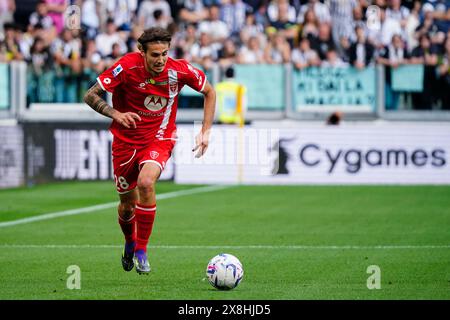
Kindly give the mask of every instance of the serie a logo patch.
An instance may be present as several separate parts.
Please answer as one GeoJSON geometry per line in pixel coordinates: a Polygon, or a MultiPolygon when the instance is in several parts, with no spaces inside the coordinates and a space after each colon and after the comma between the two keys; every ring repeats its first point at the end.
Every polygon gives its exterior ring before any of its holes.
{"type": "Polygon", "coordinates": [[[120,63],[117,67],[116,65],[116,68],[114,68],[112,73],[114,77],[118,77],[116,76],[119,75],[123,70],[123,69],[120,63]]]}

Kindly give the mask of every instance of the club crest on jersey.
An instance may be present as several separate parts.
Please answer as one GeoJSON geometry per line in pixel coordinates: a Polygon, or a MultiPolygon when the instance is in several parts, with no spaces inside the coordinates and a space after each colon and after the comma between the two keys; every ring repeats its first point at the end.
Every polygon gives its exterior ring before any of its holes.
{"type": "Polygon", "coordinates": [[[176,82],[170,82],[169,85],[169,89],[171,93],[176,93],[178,89],[178,83],[176,82]]]}
{"type": "Polygon", "coordinates": [[[178,93],[178,82],[177,71],[170,69],[168,70],[168,74],[169,80],[168,78],[169,84],[169,97],[171,98],[175,97],[178,93]]]}
{"type": "Polygon", "coordinates": [[[118,77],[116,76],[119,75],[123,70],[122,66],[121,65],[120,63],[115,69],[114,68],[112,73],[114,77],[118,77]]]}
{"type": "Polygon", "coordinates": [[[155,111],[155,112],[160,110],[167,106],[167,98],[159,96],[151,95],[148,95],[144,101],[144,104],[147,109],[151,111],[155,111]]]}
{"type": "Polygon", "coordinates": [[[150,157],[153,159],[155,159],[159,157],[159,153],[155,151],[150,151],[150,157]]]}

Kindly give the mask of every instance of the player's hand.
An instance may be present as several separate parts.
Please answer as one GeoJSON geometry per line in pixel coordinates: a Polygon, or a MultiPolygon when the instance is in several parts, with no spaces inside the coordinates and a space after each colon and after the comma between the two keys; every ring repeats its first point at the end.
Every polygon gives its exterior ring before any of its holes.
{"type": "Polygon", "coordinates": [[[118,123],[123,126],[129,129],[130,128],[136,128],[136,120],[141,122],[141,118],[138,114],[131,112],[122,113],[118,112],[117,115],[115,115],[113,119],[118,123]]]}
{"type": "Polygon", "coordinates": [[[196,158],[199,158],[204,155],[208,147],[210,130],[204,131],[206,132],[200,131],[200,133],[195,137],[196,142],[196,146],[192,149],[193,152],[198,151],[195,155],[196,158]]]}

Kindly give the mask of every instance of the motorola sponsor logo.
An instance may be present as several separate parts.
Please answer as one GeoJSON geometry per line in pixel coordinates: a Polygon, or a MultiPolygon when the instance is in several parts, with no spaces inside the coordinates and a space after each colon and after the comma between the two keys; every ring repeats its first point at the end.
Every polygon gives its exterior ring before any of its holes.
{"type": "Polygon", "coordinates": [[[164,112],[159,112],[155,113],[151,112],[144,112],[140,110],[138,112],[139,115],[149,117],[160,117],[164,115],[164,112]]]}
{"type": "Polygon", "coordinates": [[[424,167],[433,168],[441,168],[447,165],[447,158],[446,150],[440,147],[426,148],[419,148],[409,149],[400,147],[396,148],[384,147],[375,147],[366,149],[353,147],[347,148],[330,149],[317,143],[308,143],[300,146],[298,153],[298,157],[302,165],[312,168],[325,166],[328,174],[332,174],[336,172],[338,167],[343,165],[347,173],[354,174],[359,174],[363,169],[374,168],[420,168],[424,167]]]}
{"type": "Polygon", "coordinates": [[[159,96],[151,95],[148,95],[144,101],[144,104],[147,109],[151,111],[156,112],[166,107],[168,102],[167,98],[159,96]]]}

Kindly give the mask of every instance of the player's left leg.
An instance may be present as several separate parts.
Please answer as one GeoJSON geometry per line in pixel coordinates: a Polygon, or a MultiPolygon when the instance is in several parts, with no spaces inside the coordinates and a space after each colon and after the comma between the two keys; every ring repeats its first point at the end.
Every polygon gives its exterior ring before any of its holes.
{"type": "Polygon", "coordinates": [[[135,255],[135,259],[136,269],[138,273],[143,274],[150,272],[150,266],[147,257],[147,245],[151,234],[156,213],[156,192],[155,188],[156,182],[161,173],[161,168],[156,162],[145,162],[142,167],[138,177],[137,186],[139,197],[139,201],[136,205],[135,209],[135,213],[137,225],[137,231],[135,255]]]}

